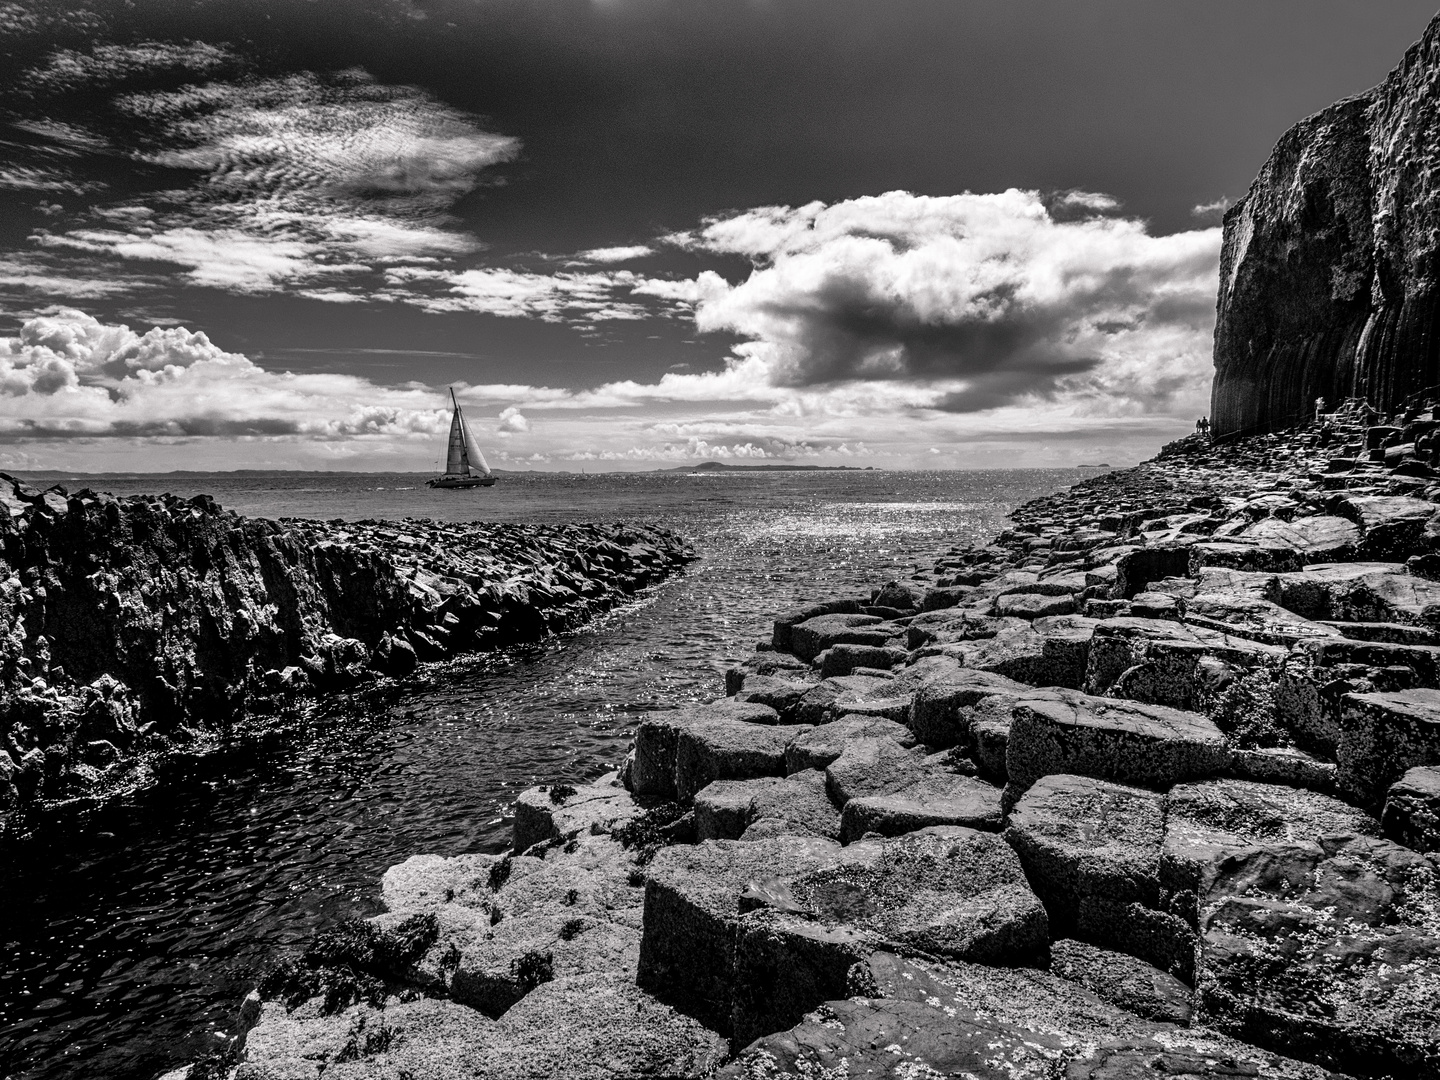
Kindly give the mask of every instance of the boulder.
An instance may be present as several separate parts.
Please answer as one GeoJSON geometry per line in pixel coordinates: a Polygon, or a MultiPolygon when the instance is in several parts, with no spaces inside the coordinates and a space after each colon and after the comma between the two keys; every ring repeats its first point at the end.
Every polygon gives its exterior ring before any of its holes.
{"type": "Polygon", "coordinates": [[[1341,730],[1336,749],[1339,782],[1344,792],[1364,805],[1379,808],[1389,787],[1412,767],[1440,764],[1440,690],[1421,688],[1388,693],[1345,694],[1341,703],[1341,730]]]}
{"type": "Polygon", "coordinates": [[[1290,647],[1301,641],[1332,639],[1344,636],[1335,626],[1306,619],[1270,601],[1247,595],[1230,593],[1198,593],[1186,602],[1184,621],[1189,625],[1266,644],[1290,647]]]}
{"type": "Polygon", "coordinates": [[[1417,767],[1407,771],[1388,791],[1381,820],[1384,834],[1387,838],[1419,852],[1440,852],[1440,767],[1417,767]]]}
{"type": "Polygon", "coordinates": [[[965,667],[997,674],[1033,686],[1059,686],[1077,688],[1083,685],[1090,633],[1095,621],[1067,615],[1066,622],[1052,624],[1047,620],[1037,619],[1032,627],[1025,625],[1000,631],[992,638],[944,646],[945,653],[954,657],[965,667]]]}
{"type": "Polygon", "coordinates": [[[632,977],[639,958],[640,933],[636,929],[604,920],[579,915],[529,914],[501,920],[464,948],[447,988],[450,998],[497,1019],[539,985],[552,979],[591,973],[608,973],[632,977]]]}
{"type": "Polygon", "coordinates": [[[643,933],[636,980],[638,985],[720,1033],[731,1032],[735,984],[735,943],[741,920],[739,900],[747,885],[773,875],[782,868],[786,873],[801,873],[842,859],[842,849],[835,842],[813,837],[783,836],[750,842],[708,841],[692,846],[674,846],[661,850],[648,867],[645,889],[643,933]]]}
{"type": "Polygon", "coordinates": [[[1410,556],[1427,552],[1430,548],[1425,536],[1426,524],[1436,511],[1436,505],[1429,500],[1399,496],[1344,495],[1335,500],[1334,511],[1359,525],[1362,535],[1357,551],[1361,558],[1392,561],[1402,561],[1410,556]]]}
{"type": "Polygon", "coordinates": [[[699,840],[733,840],[745,838],[751,826],[760,821],[779,823],[785,832],[837,839],[840,833],[840,816],[826,794],[824,773],[811,770],[783,778],[765,777],[748,780],[718,780],[708,785],[695,796],[695,817],[696,835],[699,840]]]}
{"type": "Polygon", "coordinates": [[[841,818],[841,837],[848,844],[870,833],[891,837],[933,826],[960,826],[991,831],[999,830],[1003,815],[1001,790],[982,780],[931,767],[931,771],[895,792],[855,797],[845,803],[841,818]]]}
{"type": "Polygon", "coordinates": [[[730,719],[695,719],[680,730],[676,748],[675,767],[675,798],[682,802],[689,803],[696,793],[714,781],[785,775],[785,747],[797,735],[797,726],[766,726],[730,719]]]}
{"type": "Polygon", "coordinates": [[[812,662],[823,651],[837,644],[852,644],[882,647],[888,644],[894,628],[877,616],[860,614],[825,614],[790,627],[788,650],[801,659],[812,662]]]}
{"type": "Polygon", "coordinates": [[[825,768],[827,789],[834,804],[841,807],[854,798],[887,794],[901,790],[928,776],[932,771],[918,754],[883,735],[848,739],[840,756],[825,768]]]}
{"type": "Polygon", "coordinates": [[[809,682],[761,675],[746,675],[736,689],[736,700],[763,705],[775,710],[781,723],[791,723],[805,695],[815,685],[809,682]]]}
{"type": "Polygon", "coordinates": [[[782,872],[751,887],[744,903],[754,911],[741,920],[736,947],[736,1000],[733,1033],[742,1042],[797,1022],[819,1003],[846,993],[850,968],[881,947],[994,964],[1044,964],[1049,943],[1044,910],[1027,885],[1016,856],[998,836],[961,828],[930,828],[892,841],[852,845],[844,861],[796,873],[782,872]]]}
{"type": "Polygon", "coordinates": [[[1400,564],[1373,562],[1364,563],[1315,564],[1298,573],[1277,575],[1277,603],[1308,619],[1353,622],[1389,622],[1415,625],[1435,629],[1434,609],[1440,604],[1440,583],[1406,573],[1400,564]]]}
{"type": "Polygon", "coordinates": [[[1127,698],[1146,703],[1189,709],[1200,707],[1208,681],[1199,671],[1205,662],[1217,662],[1237,671],[1266,666],[1278,669],[1286,659],[1287,649],[1196,626],[1178,624],[1172,621],[1128,617],[1103,621],[1094,628],[1084,685],[1087,692],[1127,698]]]}
{"type": "Polygon", "coordinates": [[[838,644],[824,650],[816,659],[822,677],[849,675],[857,668],[889,669],[904,661],[907,655],[905,649],[868,645],[838,644]]]}
{"type": "Polygon", "coordinates": [[[576,1080],[622,1080],[641,1075],[693,1079],[710,1076],[726,1056],[726,1044],[718,1036],[640,991],[627,976],[589,974],[555,979],[540,985],[498,1022],[458,1003],[430,998],[403,1001],[390,998],[384,1006],[356,1005],[335,1016],[322,1013],[316,999],[290,1011],[280,1002],[267,1003],[246,1038],[243,1057],[234,1075],[239,1080],[273,1080],[320,1077],[362,1080],[402,1077],[426,1080],[472,1077],[488,1080],[521,1080],[562,1076],[576,1080]]]}
{"type": "Polygon", "coordinates": [[[1189,549],[1187,575],[1194,577],[1205,567],[1219,567],[1250,572],[1283,572],[1299,570],[1306,562],[1300,553],[1287,544],[1263,541],[1258,543],[1245,542],[1206,541],[1193,544],[1189,549]]]}
{"type": "Polygon", "coordinates": [[[1014,705],[1025,695],[998,695],[984,700],[968,710],[969,752],[981,775],[997,783],[1005,783],[1008,775],[1005,764],[1014,705]]]}
{"type": "Polygon", "coordinates": [[[1019,794],[1043,776],[1065,771],[1130,784],[1166,788],[1183,781],[1206,778],[1221,773],[1230,761],[1225,737],[1212,722],[1197,714],[1155,705],[1092,696],[1072,691],[1058,691],[1021,698],[1013,708],[1005,762],[1010,788],[1019,794]]]}
{"type": "Polygon", "coordinates": [[[515,800],[512,849],[517,853],[544,841],[568,839],[582,832],[609,833],[634,819],[641,811],[631,794],[620,785],[616,774],[610,774],[593,783],[576,788],[568,785],[546,785],[527,789],[515,800]]]}
{"type": "Polygon", "coordinates": [[[1060,939],[1051,944],[1051,972],[1085,987],[1103,1000],[1146,1019],[1187,1026],[1194,1011],[1191,989],[1173,976],[1137,958],[1072,939],[1060,939]]]}
{"type": "Polygon", "coordinates": [[[1423,1076],[1440,1070],[1440,1011],[1434,1007],[1440,979],[1440,893],[1435,864],[1423,856],[1380,838],[1338,836],[1318,841],[1246,849],[1228,855],[1211,868],[1201,886],[1196,988],[1203,1022],[1261,1046],[1296,1054],[1335,1069],[1367,1075],[1423,1076]]]}
{"type": "Polygon", "coordinates": [[[970,708],[997,694],[1022,695],[1030,688],[996,673],[957,668],[953,673],[925,684],[918,689],[911,700],[909,715],[909,727],[919,741],[931,747],[946,748],[966,743],[968,736],[968,715],[970,708]]]}
{"type": "Polygon", "coordinates": [[[909,728],[895,721],[879,717],[850,714],[830,722],[806,729],[794,738],[785,748],[786,771],[793,774],[805,770],[823,770],[842,755],[847,744],[854,739],[881,737],[888,738],[905,748],[913,747],[915,740],[909,728]]]}
{"type": "Polygon", "coordinates": [[[413,914],[434,911],[449,903],[467,903],[489,909],[493,889],[490,883],[493,867],[504,859],[500,855],[469,854],[447,857],[434,854],[423,854],[412,856],[386,870],[381,880],[382,903],[387,911],[413,914]]]}
{"type": "Polygon", "coordinates": [[[1160,860],[1164,826],[1164,795],[1087,777],[1061,774],[1046,776],[1031,787],[1012,810],[1005,836],[1018,853],[1032,886],[1045,904],[1056,934],[1071,935],[1134,955],[1186,980],[1190,975],[1193,934],[1185,922],[1158,909],[1160,898],[1160,860]]]}
{"type": "Polygon", "coordinates": [[[1073,614],[1078,610],[1074,594],[1052,595],[1037,593],[1016,593],[1003,595],[996,599],[993,610],[994,616],[1018,618],[1030,621],[1041,617],[1073,614]]]}
{"type": "Polygon", "coordinates": [[[1260,542],[1286,546],[1298,551],[1304,562],[1326,562],[1346,560],[1355,557],[1362,536],[1356,523],[1343,517],[1330,515],[1317,515],[1286,521],[1275,518],[1265,518],[1246,528],[1243,535],[1260,542]]]}
{"type": "Polygon", "coordinates": [[[1195,895],[1206,872],[1229,852],[1257,846],[1317,842],[1323,837],[1338,835],[1376,835],[1379,829],[1374,818],[1334,798],[1319,793],[1286,786],[1233,779],[1220,779],[1177,785],[1169,791],[1159,876],[1167,906],[1194,922],[1195,895]]]}
{"type": "Polygon", "coordinates": [[[850,713],[880,716],[903,722],[908,714],[909,695],[893,688],[893,679],[858,674],[826,678],[809,688],[789,715],[790,723],[819,724],[826,723],[850,713]]]}
{"type": "Polygon", "coordinates": [[[1046,971],[911,959],[877,951],[851,973],[849,998],[829,1001],[795,1027],[762,1038],[738,1054],[736,1060],[716,1075],[719,1080],[765,1080],[772,1077],[898,1078],[965,1077],[980,1080],[1068,1077],[1072,1080],[1232,1080],[1240,1076],[1263,1080],[1327,1080],[1329,1074],[1315,1067],[1264,1052],[1209,1031],[1185,1031],[1147,1021],[1102,1000],[1083,987],[1046,971]]]}
{"type": "Polygon", "coordinates": [[[856,600],[835,600],[812,605],[787,613],[773,621],[772,646],[779,653],[791,652],[793,627],[817,617],[829,614],[860,614],[860,602],[856,600]]]}

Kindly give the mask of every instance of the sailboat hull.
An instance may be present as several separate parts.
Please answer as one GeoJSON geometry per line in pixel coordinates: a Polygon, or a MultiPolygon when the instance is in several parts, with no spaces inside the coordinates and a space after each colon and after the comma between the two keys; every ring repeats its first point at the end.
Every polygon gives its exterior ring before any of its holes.
{"type": "Polygon", "coordinates": [[[428,487],[437,488],[457,489],[493,486],[496,480],[494,476],[449,477],[443,476],[430,479],[426,482],[428,487]]]}

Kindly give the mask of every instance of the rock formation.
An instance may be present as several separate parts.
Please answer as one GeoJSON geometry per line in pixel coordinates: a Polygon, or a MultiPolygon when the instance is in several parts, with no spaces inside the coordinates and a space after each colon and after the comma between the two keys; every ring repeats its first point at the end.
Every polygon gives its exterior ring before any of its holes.
{"type": "Polygon", "coordinates": [[[584,525],[540,526],[407,520],[399,523],[248,519],[224,511],[208,497],[119,497],[87,491],[38,490],[0,473],[0,835],[36,800],[84,797],[142,782],[150,764],[177,750],[196,753],[252,728],[273,727],[287,703],[310,692],[349,688],[374,675],[404,675],[421,662],[532,639],[575,625],[679,566],[690,557],[679,537],[656,529],[584,525]]]}
{"type": "Polygon", "coordinates": [[[913,579],[781,615],[754,653],[727,673],[725,697],[643,718],[625,766],[587,786],[534,787],[518,798],[510,855],[416,856],[386,873],[381,914],[342,951],[326,938],[265,983],[225,1061],[240,1080],[311,1074],[362,1077],[445,1074],[482,1080],[529,1076],[516,1062],[530,1052],[549,1067],[559,1033],[533,1030],[536,1009],[561,1016],[604,988],[623,1032],[649,1025],[650,1041],[577,1040],[564,1075],[608,1080],[648,1074],[723,1080],[941,1076],[1326,1080],[1330,1077],[1440,1077],[1440,589],[1440,477],[1408,456],[1362,458],[1369,435],[1343,413],[1319,429],[1212,444],[1199,435],[1169,446],[1157,460],[1024,505],[993,544],[956,550],[913,579]]]}
{"type": "Polygon", "coordinates": [[[1382,85],[1304,119],[1282,137],[1246,196],[1226,213],[1220,280],[1211,421],[1218,436],[1281,430],[1313,414],[1315,401],[1362,397],[1384,413],[1398,407],[1408,395],[1440,383],[1440,183],[1434,168],[1440,152],[1440,20],[1438,16],[1382,85]]]}

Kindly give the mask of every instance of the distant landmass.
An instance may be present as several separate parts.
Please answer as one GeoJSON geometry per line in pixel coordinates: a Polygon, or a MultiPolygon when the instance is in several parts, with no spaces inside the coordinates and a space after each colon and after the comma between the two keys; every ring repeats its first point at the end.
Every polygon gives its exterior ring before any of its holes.
{"type": "Polygon", "coordinates": [[[680,472],[684,473],[734,471],[874,471],[874,467],[829,466],[790,464],[781,463],[754,465],[736,465],[712,461],[708,461],[697,465],[690,465],[654,471],[661,472],[680,472]]]}

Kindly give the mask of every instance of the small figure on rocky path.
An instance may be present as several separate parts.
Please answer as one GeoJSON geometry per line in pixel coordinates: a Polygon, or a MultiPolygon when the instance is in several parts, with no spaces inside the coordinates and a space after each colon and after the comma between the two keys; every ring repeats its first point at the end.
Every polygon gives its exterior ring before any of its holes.
{"type": "Polygon", "coordinates": [[[1203,416],[1196,421],[1196,431],[1202,434],[1207,434],[1209,430],[1209,422],[1208,418],[1203,416]]]}
{"type": "Polygon", "coordinates": [[[1317,397],[1315,401],[1315,422],[1320,423],[1324,411],[1326,402],[1323,397],[1317,397]]]}

